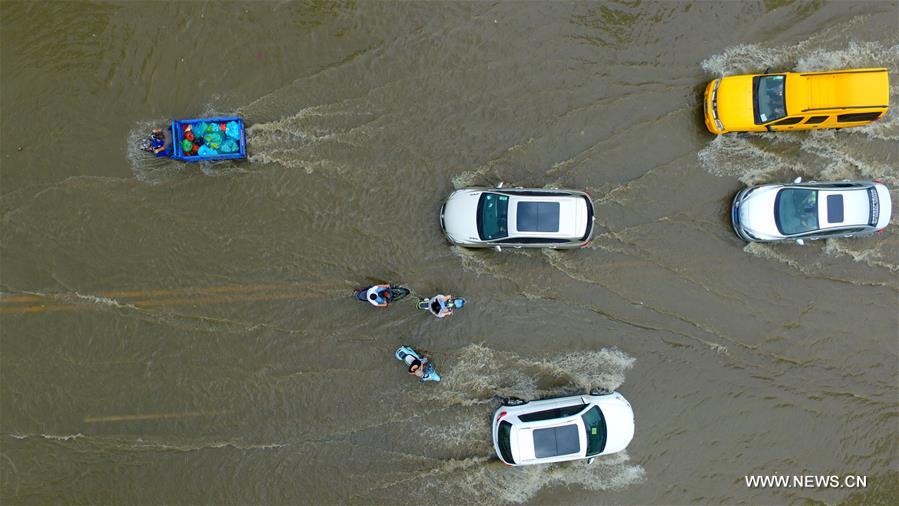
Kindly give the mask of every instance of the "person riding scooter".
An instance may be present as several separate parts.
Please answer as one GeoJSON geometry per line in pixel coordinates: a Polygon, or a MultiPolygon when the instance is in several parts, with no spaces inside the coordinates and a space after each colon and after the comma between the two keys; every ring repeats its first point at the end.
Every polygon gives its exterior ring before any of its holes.
{"type": "Polygon", "coordinates": [[[452,314],[455,308],[461,308],[464,303],[463,299],[454,299],[452,295],[442,295],[438,294],[432,298],[429,306],[430,312],[439,318],[443,318],[452,314]]]}
{"type": "Polygon", "coordinates": [[[420,360],[413,358],[411,363],[409,365],[408,372],[413,375],[420,379],[424,377],[426,365],[428,363],[428,359],[426,357],[422,357],[422,360],[420,360]]]}
{"type": "Polygon", "coordinates": [[[172,140],[172,136],[169,128],[167,127],[164,129],[153,129],[150,135],[141,142],[140,147],[142,150],[153,153],[158,157],[167,156],[171,155],[172,140]]]}
{"type": "Polygon", "coordinates": [[[395,357],[407,366],[407,371],[412,375],[418,378],[420,383],[428,381],[440,382],[441,378],[437,373],[433,364],[424,352],[420,353],[407,346],[401,346],[395,353],[395,357]]]}
{"type": "Polygon", "coordinates": [[[390,284],[384,284],[382,285],[374,285],[367,290],[367,298],[370,303],[378,307],[387,307],[391,298],[390,284]]]}

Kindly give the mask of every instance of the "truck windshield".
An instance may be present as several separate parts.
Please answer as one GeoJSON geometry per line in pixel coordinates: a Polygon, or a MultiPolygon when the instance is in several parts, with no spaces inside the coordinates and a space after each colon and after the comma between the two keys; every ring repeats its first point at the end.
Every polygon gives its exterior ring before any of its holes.
{"type": "Polygon", "coordinates": [[[479,236],[483,240],[492,240],[507,237],[508,216],[507,218],[509,197],[506,195],[484,192],[480,197],[477,210],[477,224],[479,236]]]}
{"type": "Polygon", "coordinates": [[[754,108],[756,124],[762,124],[782,118],[786,115],[785,106],[785,76],[781,75],[773,76],[758,76],[754,78],[754,108]]]}
{"type": "Polygon", "coordinates": [[[776,226],[783,235],[793,235],[818,229],[818,219],[817,190],[794,188],[787,188],[780,191],[775,200],[774,211],[776,226]]]}

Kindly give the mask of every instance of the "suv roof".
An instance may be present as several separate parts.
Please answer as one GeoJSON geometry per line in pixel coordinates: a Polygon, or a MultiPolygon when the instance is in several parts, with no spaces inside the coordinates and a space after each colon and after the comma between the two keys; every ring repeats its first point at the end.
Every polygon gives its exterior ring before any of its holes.
{"type": "Polygon", "coordinates": [[[587,206],[582,197],[571,195],[546,196],[518,195],[509,195],[508,220],[509,237],[526,237],[578,239],[583,235],[586,225],[587,206]]]}

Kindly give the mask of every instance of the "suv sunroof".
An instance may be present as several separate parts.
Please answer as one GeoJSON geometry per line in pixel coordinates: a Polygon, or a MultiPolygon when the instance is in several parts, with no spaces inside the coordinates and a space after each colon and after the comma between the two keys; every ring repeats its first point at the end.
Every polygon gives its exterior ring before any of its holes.
{"type": "Polygon", "coordinates": [[[518,231],[529,232],[559,232],[559,224],[560,206],[558,202],[519,202],[517,208],[516,227],[518,231]]]}

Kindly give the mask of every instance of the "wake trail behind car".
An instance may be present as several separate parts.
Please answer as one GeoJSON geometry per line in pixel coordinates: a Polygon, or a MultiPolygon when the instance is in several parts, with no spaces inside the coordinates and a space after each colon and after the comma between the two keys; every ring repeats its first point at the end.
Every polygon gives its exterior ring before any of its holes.
{"type": "Polygon", "coordinates": [[[446,371],[439,389],[428,389],[425,395],[429,401],[445,404],[474,405],[491,403],[498,397],[516,397],[528,399],[583,393],[595,388],[613,391],[625,381],[625,372],[633,366],[634,359],[620,350],[603,348],[597,351],[574,352],[556,355],[543,359],[524,357],[512,352],[498,351],[480,344],[470,344],[441,362],[441,368],[446,371]]]}
{"type": "MultiPolygon", "coordinates": [[[[626,451],[598,458],[592,465],[583,461],[537,466],[507,467],[496,461],[488,461],[480,457],[472,457],[465,459],[450,459],[415,473],[402,483],[387,484],[377,497],[386,497],[394,487],[412,488],[415,495],[422,500],[435,501],[439,504],[445,503],[456,504],[463,502],[474,502],[481,504],[523,503],[532,499],[545,488],[575,486],[594,491],[617,489],[641,482],[646,477],[642,466],[631,463],[626,451]]],[[[372,499],[371,495],[364,498],[372,499]]]]}

